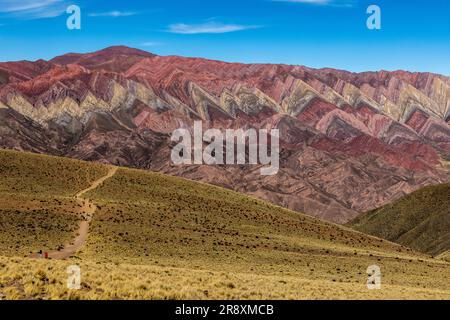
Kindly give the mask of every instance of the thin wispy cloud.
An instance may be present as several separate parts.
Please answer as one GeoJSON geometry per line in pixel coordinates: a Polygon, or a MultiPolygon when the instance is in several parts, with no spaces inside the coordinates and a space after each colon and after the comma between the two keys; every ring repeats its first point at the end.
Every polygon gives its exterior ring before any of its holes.
{"type": "Polygon", "coordinates": [[[96,13],[90,13],[89,16],[92,17],[113,17],[111,18],[124,17],[133,16],[137,14],[137,12],[125,11],[119,11],[115,10],[117,11],[102,12],[96,13]]]}
{"type": "Polygon", "coordinates": [[[140,46],[145,47],[150,47],[162,45],[163,44],[159,42],[147,41],[148,42],[144,42],[140,44],[140,46]]]}
{"type": "Polygon", "coordinates": [[[3,17],[12,18],[33,19],[50,18],[59,16],[64,14],[69,4],[66,0],[43,0],[39,1],[33,0],[23,0],[19,1],[15,0],[0,0],[0,13],[3,17]]]}
{"type": "Polygon", "coordinates": [[[358,1],[359,0],[271,0],[274,2],[281,2],[294,3],[303,4],[316,5],[327,6],[346,7],[352,7],[356,5],[358,1]]]}
{"type": "Polygon", "coordinates": [[[171,33],[182,34],[218,34],[234,32],[252,29],[260,28],[260,26],[248,25],[229,24],[225,24],[217,22],[210,21],[205,23],[199,24],[186,24],[182,23],[169,25],[167,31],[171,33]]]}

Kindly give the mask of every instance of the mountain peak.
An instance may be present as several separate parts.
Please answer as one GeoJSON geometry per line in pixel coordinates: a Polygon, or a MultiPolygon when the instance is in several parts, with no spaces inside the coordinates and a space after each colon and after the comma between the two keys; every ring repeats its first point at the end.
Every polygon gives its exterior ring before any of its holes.
{"type": "Polygon", "coordinates": [[[101,69],[106,71],[119,72],[123,72],[142,59],[155,57],[155,55],[145,51],[124,46],[112,46],[95,52],[82,54],[78,53],[71,53],[56,57],[50,61],[51,62],[64,65],[71,64],[78,64],[90,69],[101,69]]]}
{"type": "Polygon", "coordinates": [[[149,52],[142,50],[125,46],[121,45],[117,46],[111,46],[101,50],[91,53],[94,55],[103,54],[124,55],[134,56],[151,57],[155,56],[155,55],[149,52]]]}

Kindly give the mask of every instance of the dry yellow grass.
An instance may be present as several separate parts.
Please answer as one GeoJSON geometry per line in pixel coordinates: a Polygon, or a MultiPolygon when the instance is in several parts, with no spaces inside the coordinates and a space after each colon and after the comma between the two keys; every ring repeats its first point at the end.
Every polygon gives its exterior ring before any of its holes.
{"type": "Polygon", "coordinates": [[[33,196],[48,196],[52,198],[56,196],[65,197],[73,197],[78,191],[89,187],[92,182],[109,172],[107,167],[96,163],[89,163],[63,158],[4,150],[0,150],[0,193],[13,195],[17,194],[33,196]]]}
{"type": "Polygon", "coordinates": [[[81,207],[73,197],[81,189],[86,188],[94,181],[109,171],[105,166],[67,159],[2,150],[0,151],[0,254],[6,256],[28,256],[33,252],[56,249],[72,239],[74,233],[78,227],[79,221],[83,219],[81,207]]]}
{"type": "Polygon", "coordinates": [[[352,221],[349,225],[362,232],[387,239],[396,243],[402,244],[421,252],[436,256],[450,249],[450,183],[429,186],[416,191],[390,204],[363,214],[352,221]]]}
{"type": "MultiPolygon", "coordinates": [[[[68,261],[36,260],[20,257],[34,246],[33,241],[20,243],[18,248],[14,238],[0,244],[1,256],[7,246],[7,257],[0,257],[0,297],[8,299],[253,299],[450,299],[450,263],[414,252],[407,248],[339,226],[325,222],[223,189],[163,175],[136,170],[120,169],[114,176],[97,188],[84,195],[99,206],[91,224],[87,245],[68,261]],[[67,290],[66,267],[77,263],[82,269],[82,290],[67,290]],[[368,290],[366,270],[371,264],[380,266],[382,273],[382,290],[368,290]]],[[[106,172],[108,168],[98,165],[92,176],[82,172],[86,163],[72,162],[80,167],[79,173],[91,177],[90,183],[106,172]]],[[[44,222],[54,219],[61,208],[47,203],[38,203],[48,209],[44,222]]],[[[52,241],[63,243],[70,230],[65,228],[65,233],[43,232],[52,241]]],[[[58,213],[68,226],[73,225],[72,214],[58,213]]],[[[1,225],[2,239],[9,228],[1,225]]],[[[21,235],[34,234],[32,229],[25,229],[21,235]]],[[[77,191],[72,188],[67,194],[73,194],[77,191]]],[[[19,215],[16,224],[23,220],[19,215]]],[[[77,188],[87,188],[80,184],[77,188]]]]}
{"type": "Polygon", "coordinates": [[[46,250],[57,249],[63,244],[71,240],[81,218],[79,214],[77,205],[71,199],[56,197],[52,199],[45,197],[36,196],[32,197],[25,195],[16,194],[13,196],[0,194],[0,239],[1,255],[6,256],[27,256],[40,250],[46,250]]]}
{"type": "Polygon", "coordinates": [[[443,253],[436,258],[440,259],[445,260],[445,261],[450,262],[450,251],[448,251],[443,253]]]}
{"type": "MultiPolygon", "coordinates": [[[[60,261],[33,260],[21,258],[0,258],[0,298],[7,299],[156,299],[160,300],[173,299],[201,299],[205,300],[224,299],[374,299],[450,299],[450,291],[448,287],[449,278],[440,276],[447,266],[436,264],[421,270],[420,264],[404,269],[405,263],[385,264],[393,273],[386,273],[381,290],[368,290],[365,284],[366,276],[362,274],[357,276],[358,281],[352,282],[339,280],[335,282],[295,271],[288,275],[275,272],[268,274],[250,271],[244,272],[217,271],[152,265],[104,264],[76,260],[60,261]],[[81,290],[69,290],[66,285],[67,277],[66,268],[75,263],[82,267],[81,290]],[[437,285],[424,288],[420,285],[437,285]],[[413,272],[409,275],[402,274],[403,272],[413,272]],[[411,283],[412,279],[418,283],[411,283]]],[[[353,270],[359,270],[356,265],[353,270]]]]}

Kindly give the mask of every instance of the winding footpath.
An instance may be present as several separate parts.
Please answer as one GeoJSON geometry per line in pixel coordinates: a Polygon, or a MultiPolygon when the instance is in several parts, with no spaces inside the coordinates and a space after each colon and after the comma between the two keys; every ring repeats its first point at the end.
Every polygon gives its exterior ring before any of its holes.
{"type": "MultiPolygon", "coordinates": [[[[92,220],[93,216],[98,208],[91,200],[83,198],[83,195],[95,189],[112,177],[117,173],[118,167],[111,167],[107,175],[93,182],[89,188],[83,190],[78,193],[74,197],[80,206],[83,213],[84,220],[80,223],[79,229],[77,231],[77,235],[70,244],[66,245],[63,249],[56,251],[48,251],[48,258],[59,260],[63,260],[69,258],[77,252],[86,242],[88,234],[89,229],[89,225],[92,220]]],[[[42,258],[41,254],[34,254],[31,258],[42,258]]]]}

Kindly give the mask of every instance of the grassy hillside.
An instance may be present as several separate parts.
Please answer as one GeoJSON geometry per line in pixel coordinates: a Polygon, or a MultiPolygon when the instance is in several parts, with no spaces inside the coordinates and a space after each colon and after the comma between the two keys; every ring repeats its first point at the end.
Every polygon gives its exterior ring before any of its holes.
{"type": "Polygon", "coordinates": [[[332,251],[341,251],[353,256],[354,252],[365,254],[371,252],[387,250],[396,254],[408,254],[408,249],[390,243],[341,228],[335,225],[293,212],[247,196],[209,185],[160,174],[128,169],[120,169],[114,177],[87,195],[101,207],[92,222],[91,236],[83,255],[91,259],[103,259],[108,262],[115,262],[119,259],[134,263],[186,261],[182,262],[191,266],[210,264],[212,268],[219,261],[236,261],[235,268],[242,264],[247,268],[246,261],[254,264],[257,259],[285,265],[289,254],[297,258],[299,254],[325,254],[332,251]],[[277,254],[283,257],[278,260],[277,254]]]}
{"type": "Polygon", "coordinates": [[[445,251],[450,249],[450,184],[443,184],[445,185],[432,186],[422,189],[404,197],[394,203],[372,211],[354,220],[350,225],[356,229],[412,248],[419,251],[433,255],[437,255],[445,251]]]}
{"type": "Polygon", "coordinates": [[[281,208],[228,190],[164,175],[129,169],[120,169],[102,184],[83,195],[97,206],[90,225],[87,243],[68,260],[38,260],[29,258],[29,253],[43,244],[62,247],[76,231],[76,225],[82,218],[82,209],[74,200],[73,196],[109,172],[106,166],[75,161],[0,151],[4,166],[16,168],[10,178],[5,170],[1,173],[9,183],[0,194],[3,199],[22,197],[35,204],[39,209],[16,202],[0,202],[0,219],[6,219],[0,226],[0,298],[13,299],[67,299],[297,299],[378,299],[433,298],[450,299],[450,264],[412,251],[405,247],[281,208]],[[74,264],[80,265],[82,272],[82,289],[77,291],[66,289],[66,268],[74,264]],[[368,290],[366,269],[372,265],[381,266],[383,290],[368,290]],[[48,191],[41,196],[31,191],[38,187],[48,191]],[[33,188],[28,187],[12,189],[17,182],[21,185],[36,184],[33,188]]]}
{"type": "Polygon", "coordinates": [[[106,174],[108,170],[106,166],[94,163],[86,163],[70,159],[54,157],[4,150],[0,150],[0,189],[0,193],[5,194],[17,194],[33,196],[47,196],[72,197],[80,190],[89,187],[93,181],[106,174]]]}
{"type": "Polygon", "coordinates": [[[87,188],[93,181],[106,173],[108,168],[97,164],[85,163],[67,159],[0,150],[0,255],[17,256],[26,256],[43,249],[56,249],[72,238],[81,217],[80,207],[73,197],[80,189],[87,188]]]}

